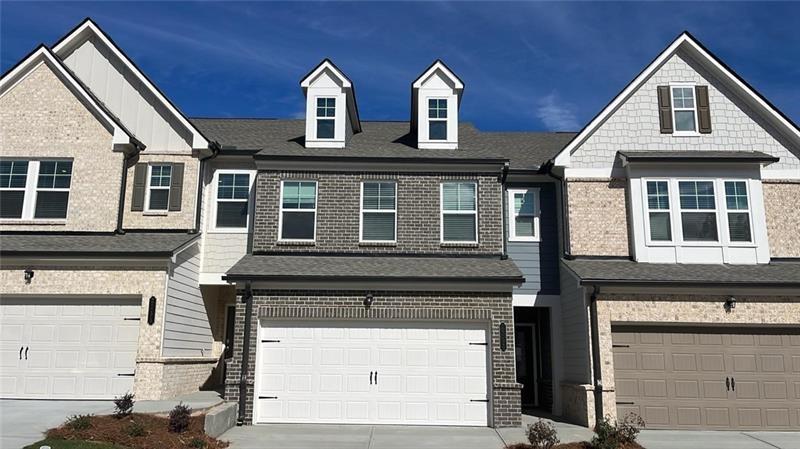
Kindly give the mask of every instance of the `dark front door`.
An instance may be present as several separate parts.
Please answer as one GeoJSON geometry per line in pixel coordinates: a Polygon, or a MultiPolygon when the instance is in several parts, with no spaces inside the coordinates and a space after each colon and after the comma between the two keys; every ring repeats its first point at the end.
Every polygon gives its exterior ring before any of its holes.
{"type": "Polygon", "coordinates": [[[227,360],[233,357],[234,342],[235,314],[235,306],[226,306],[225,342],[224,359],[227,360]]]}
{"type": "Polygon", "coordinates": [[[515,354],[516,362],[517,382],[523,384],[522,395],[522,403],[523,409],[537,406],[537,399],[536,395],[537,389],[536,381],[535,350],[535,327],[531,324],[517,324],[515,327],[515,354]]]}

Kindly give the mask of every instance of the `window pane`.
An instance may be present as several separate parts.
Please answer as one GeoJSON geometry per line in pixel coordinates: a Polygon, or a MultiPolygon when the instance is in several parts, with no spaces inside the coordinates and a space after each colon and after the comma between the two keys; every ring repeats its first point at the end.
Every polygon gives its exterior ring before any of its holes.
{"type": "Polygon", "coordinates": [[[534,237],[534,216],[518,216],[514,218],[515,222],[515,237],[534,237]]]}
{"type": "Polygon", "coordinates": [[[391,182],[364,182],[363,205],[363,209],[368,210],[394,210],[395,206],[395,183],[391,182]]]}
{"type": "Polygon", "coordinates": [[[217,195],[217,198],[224,199],[249,199],[249,174],[226,174],[224,173],[219,175],[217,195]]]}
{"type": "Polygon", "coordinates": [[[69,188],[70,186],[72,167],[72,161],[41,161],[37,183],[37,188],[69,188]]]}
{"type": "Polygon", "coordinates": [[[476,225],[475,220],[476,218],[474,214],[445,214],[443,217],[443,241],[476,241],[476,225]]]}
{"type": "Polygon", "coordinates": [[[447,140],[447,122],[439,120],[430,120],[429,123],[429,139],[434,140],[447,140]]]}
{"type": "Polygon", "coordinates": [[[679,186],[680,204],[682,209],[715,209],[715,204],[714,191],[713,182],[707,181],[680,181],[679,186]]]}
{"type": "Polygon", "coordinates": [[[219,228],[245,228],[247,225],[247,216],[248,202],[230,202],[222,201],[217,203],[217,209],[216,226],[219,228]]]}
{"type": "Polygon", "coordinates": [[[748,201],[745,181],[726,181],[725,183],[726,203],[727,209],[734,210],[748,210],[748,201]]]}
{"type": "Polygon", "coordinates": [[[28,161],[0,161],[0,188],[24,188],[27,180],[28,161]]]}
{"type": "Polygon", "coordinates": [[[694,111],[675,110],[675,131],[695,131],[695,124],[694,111]]]}
{"type": "Polygon", "coordinates": [[[669,206],[668,183],[665,181],[648,181],[647,184],[648,206],[649,209],[655,209],[668,210],[669,206]]]}
{"type": "Polygon", "coordinates": [[[443,183],[443,210],[448,211],[475,211],[475,184],[470,182],[462,182],[460,183],[443,183]]]}
{"type": "Polygon", "coordinates": [[[751,242],[751,235],[749,219],[749,213],[729,213],[728,216],[729,232],[730,240],[733,242],[751,242]]]}
{"type": "Polygon", "coordinates": [[[0,191],[0,218],[21,218],[24,201],[24,191],[0,191]]]}
{"type": "Polygon", "coordinates": [[[364,213],[363,220],[363,234],[362,239],[366,241],[380,240],[387,241],[393,241],[395,238],[395,213],[364,213]]]}
{"type": "Polygon", "coordinates": [[[532,191],[528,191],[523,193],[514,193],[514,210],[516,214],[525,215],[533,215],[535,210],[534,207],[534,196],[532,191]]]}
{"type": "Polygon", "coordinates": [[[681,215],[683,238],[686,241],[718,241],[716,215],[713,211],[709,213],[682,213],[681,215]]]}
{"type": "Polygon", "coordinates": [[[284,211],[282,223],[282,239],[312,240],[314,237],[315,212],[292,212],[284,211]]]}
{"type": "Polygon", "coordinates": [[[326,119],[317,119],[317,138],[334,138],[334,120],[326,119]]]}
{"type": "Polygon", "coordinates": [[[67,212],[69,192],[63,191],[37,191],[36,202],[34,218],[53,219],[61,219],[66,218],[67,212]]]}
{"type": "Polygon", "coordinates": [[[169,189],[151,189],[150,192],[149,204],[148,206],[149,210],[167,210],[169,193],[169,189]]]}
{"type": "Polygon", "coordinates": [[[282,203],[284,209],[315,209],[316,186],[315,182],[286,181],[283,185],[283,196],[282,203]]]}
{"type": "Polygon", "coordinates": [[[171,165],[153,165],[151,168],[151,173],[150,186],[161,187],[170,187],[171,165]]]}
{"type": "Polygon", "coordinates": [[[650,222],[650,239],[654,241],[671,241],[670,213],[661,212],[650,212],[649,216],[650,222]]]}

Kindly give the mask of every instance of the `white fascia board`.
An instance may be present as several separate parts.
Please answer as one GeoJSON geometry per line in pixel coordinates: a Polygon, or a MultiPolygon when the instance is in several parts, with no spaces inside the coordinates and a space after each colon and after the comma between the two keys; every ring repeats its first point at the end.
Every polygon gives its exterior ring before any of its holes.
{"type": "Polygon", "coordinates": [[[421,75],[412,83],[412,89],[418,89],[422,87],[422,83],[437,70],[441,70],[453,83],[454,89],[460,92],[464,89],[464,85],[458,77],[441,61],[437,60],[421,75]]]}
{"type": "Polygon", "coordinates": [[[203,150],[209,148],[209,142],[203,135],[161,92],[93,21],[88,19],[59,41],[52,49],[55,54],[62,57],[83,37],[89,34],[96,36],[134,75],[153,95],[192,135],[192,148],[203,150]]]}
{"type": "Polygon", "coordinates": [[[8,90],[19,82],[41,64],[45,64],[63,80],[68,83],[72,91],[77,93],[82,101],[90,107],[95,113],[112,131],[112,146],[123,145],[136,145],[136,138],[130,134],[98,104],[94,98],[86,89],[51,51],[42,45],[0,79],[0,96],[4,95],[8,90]]]}
{"type": "Polygon", "coordinates": [[[312,81],[318,77],[323,71],[328,70],[336,76],[342,84],[342,88],[350,89],[352,88],[352,84],[346,76],[330,61],[326,59],[324,60],[304,78],[302,79],[300,84],[304,91],[310,87],[312,81]]]}
{"type": "Polygon", "coordinates": [[[671,57],[675,54],[680,47],[685,45],[705,62],[717,70],[723,78],[738,88],[764,112],[780,124],[789,135],[800,141],[800,130],[729,69],[722,64],[685,31],[676,39],[661,53],[633,80],[588,124],[581,131],[554,159],[555,166],[569,166],[570,159],[569,155],[578,147],[593,133],[637,90],[671,57]]]}

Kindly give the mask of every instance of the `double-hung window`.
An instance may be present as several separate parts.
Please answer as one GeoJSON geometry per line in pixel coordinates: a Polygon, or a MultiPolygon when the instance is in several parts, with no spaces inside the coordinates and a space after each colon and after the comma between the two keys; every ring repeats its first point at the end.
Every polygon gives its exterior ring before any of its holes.
{"type": "Polygon", "coordinates": [[[441,185],[441,241],[447,243],[477,243],[477,183],[468,181],[446,182],[441,185]]]}
{"type": "Polygon", "coordinates": [[[447,99],[428,99],[429,140],[447,140],[447,99]]]}
{"type": "Polygon", "coordinates": [[[675,130],[676,133],[687,133],[692,134],[697,131],[697,122],[696,124],[697,111],[695,97],[695,90],[693,86],[672,86],[673,115],[675,130]]]}
{"type": "Polygon", "coordinates": [[[34,214],[34,219],[62,219],[66,218],[67,212],[72,171],[72,161],[49,161],[39,161],[39,167],[36,191],[36,202],[34,214]]]}
{"type": "Polygon", "coordinates": [[[396,183],[389,181],[364,181],[362,185],[361,234],[361,242],[394,242],[396,238],[396,183]]]}
{"type": "Polygon", "coordinates": [[[0,218],[7,219],[22,219],[24,206],[29,163],[28,161],[18,160],[4,161],[0,161],[0,218]]]}
{"type": "Polygon", "coordinates": [[[336,98],[332,97],[318,97],[317,100],[316,115],[317,119],[317,139],[333,139],[335,136],[336,98]]]}
{"type": "Polygon", "coordinates": [[[678,185],[680,204],[683,240],[689,242],[719,242],[717,227],[717,218],[714,183],[713,181],[679,181],[678,185]]]}
{"type": "Polygon", "coordinates": [[[149,172],[146,204],[149,211],[168,211],[169,198],[172,170],[172,166],[168,164],[162,165],[155,165],[149,165],[149,172]]]}
{"type": "Polygon", "coordinates": [[[216,229],[246,229],[248,225],[249,197],[251,185],[251,173],[237,172],[218,171],[217,176],[216,205],[216,214],[215,225],[216,229]]]}
{"type": "Polygon", "coordinates": [[[508,189],[509,219],[509,240],[514,241],[540,241],[539,226],[539,189],[508,189]]]}
{"type": "Polygon", "coordinates": [[[730,242],[751,242],[752,240],[750,221],[750,208],[748,198],[747,183],[744,181],[725,181],[725,198],[729,236],[730,242]]]}
{"type": "Polygon", "coordinates": [[[655,180],[646,182],[647,196],[647,203],[650,241],[672,242],[669,189],[669,181],[665,180],[655,180]]]}
{"type": "Polygon", "coordinates": [[[316,181],[282,181],[282,189],[280,211],[280,240],[315,241],[316,206],[317,186],[316,181]]]}

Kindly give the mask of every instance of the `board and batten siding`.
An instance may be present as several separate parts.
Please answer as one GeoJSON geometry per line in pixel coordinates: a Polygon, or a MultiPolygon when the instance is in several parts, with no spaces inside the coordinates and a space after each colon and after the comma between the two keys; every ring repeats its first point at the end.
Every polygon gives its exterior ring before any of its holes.
{"type": "Polygon", "coordinates": [[[514,288],[514,294],[543,294],[556,295],[560,292],[559,285],[558,223],[555,187],[554,183],[545,182],[524,184],[508,183],[506,189],[529,188],[540,188],[540,233],[541,237],[539,242],[522,242],[510,241],[509,216],[510,204],[508,204],[505,221],[509,240],[507,244],[507,252],[509,256],[516,264],[525,277],[525,282],[520,286],[514,288]]]}
{"type": "Polygon", "coordinates": [[[589,358],[590,350],[588,312],[584,297],[584,289],[580,286],[577,277],[566,267],[561,267],[560,273],[561,287],[561,299],[562,349],[563,366],[562,381],[570,383],[581,384],[591,383],[590,362],[589,358]]]}
{"type": "Polygon", "coordinates": [[[200,253],[198,244],[178,254],[167,285],[166,309],[162,357],[210,357],[212,353],[212,344],[213,340],[208,315],[199,287],[200,253]]]}

